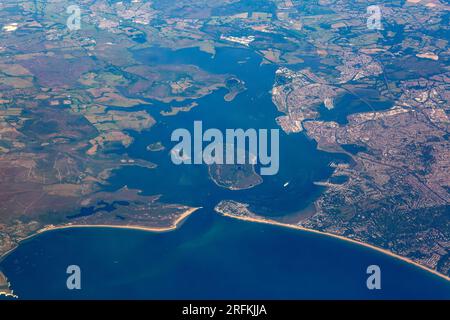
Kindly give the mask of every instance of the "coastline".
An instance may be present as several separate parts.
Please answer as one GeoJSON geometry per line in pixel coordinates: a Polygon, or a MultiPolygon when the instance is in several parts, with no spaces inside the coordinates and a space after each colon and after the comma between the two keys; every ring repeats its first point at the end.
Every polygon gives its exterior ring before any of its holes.
{"type": "MultiPolygon", "coordinates": [[[[174,221],[170,226],[166,227],[150,227],[135,225],[125,225],[91,224],[67,224],[58,226],[53,225],[49,225],[39,230],[34,234],[28,237],[21,240],[21,242],[48,231],[64,229],[77,228],[108,228],[121,229],[138,230],[152,232],[165,232],[172,231],[176,229],[193,213],[203,207],[195,207],[187,210],[174,221]]],[[[0,261],[2,257],[1,256],[0,261]]]]}
{"type": "MultiPolygon", "coordinates": [[[[160,227],[162,228],[128,225],[121,225],[95,224],[91,225],[87,224],[75,224],[53,225],[48,225],[38,230],[32,234],[24,238],[19,241],[18,245],[22,242],[30,239],[43,233],[50,231],[62,229],[79,228],[112,228],[123,229],[138,230],[152,232],[165,232],[172,231],[178,228],[182,223],[188,217],[196,211],[204,207],[194,207],[187,210],[181,215],[168,227],[160,227]]],[[[0,262],[18,247],[16,246],[0,256],[0,262]]]]}
{"type": "Polygon", "coordinates": [[[17,299],[18,298],[17,294],[16,296],[11,288],[11,287],[10,283],[4,274],[0,271],[0,287],[2,287],[2,288],[0,292],[0,297],[4,297],[8,298],[8,297],[17,299]]]}
{"type": "MultiPolygon", "coordinates": [[[[19,246],[22,242],[33,238],[41,234],[49,231],[66,229],[75,228],[107,228],[120,229],[137,230],[149,232],[167,232],[175,230],[192,214],[203,207],[194,207],[189,209],[188,209],[175,220],[170,226],[166,227],[147,227],[143,226],[123,225],[109,225],[105,224],[103,225],[95,225],[69,224],[57,226],[58,225],[48,225],[38,230],[34,233],[20,240],[17,246],[6,252],[0,257],[0,262],[3,260],[19,246]]],[[[15,298],[19,298],[19,296],[14,294],[10,284],[7,279],[6,275],[0,270],[0,276],[4,277],[9,286],[9,291],[0,291],[0,297],[2,296],[15,298]]]]}
{"type": "Polygon", "coordinates": [[[20,298],[18,296],[13,293],[13,291],[11,291],[11,293],[4,292],[0,292],[0,297],[12,298],[16,299],[20,298]]]}
{"type": "MultiPolygon", "coordinates": [[[[255,223],[259,223],[298,230],[330,237],[365,247],[374,250],[412,265],[450,282],[450,277],[435,270],[422,265],[408,258],[399,255],[382,248],[363,242],[338,235],[313,229],[291,224],[281,222],[269,219],[244,216],[237,216],[232,214],[221,212],[216,212],[223,216],[234,219],[255,223]]],[[[39,230],[35,233],[21,240],[20,242],[27,240],[46,232],[54,230],[77,228],[105,228],[122,229],[137,230],[149,232],[166,232],[173,231],[179,228],[186,219],[194,212],[202,208],[203,207],[195,207],[187,210],[174,221],[171,226],[161,228],[138,226],[128,225],[78,225],[74,224],[57,226],[51,225],[45,227],[39,230]]],[[[19,298],[10,287],[9,292],[0,292],[0,296],[19,298]]],[[[7,255],[16,249],[16,247],[0,257],[0,261],[4,259],[7,255]]],[[[0,273],[6,277],[0,270],[0,273]]]]}
{"type": "Polygon", "coordinates": [[[47,225],[28,236],[20,240],[17,246],[6,252],[0,256],[0,262],[7,256],[16,249],[18,245],[24,241],[31,239],[41,234],[49,231],[65,229],[76,228],[106,228],[121,229],[138,230],[150,232],[155,232],[159,233],[172,231],[176,229],[192,214],[196,211],[204,207],[194,207],[189,209],[188,209],[175,220],[170,226],[166,227],[150,227],[135,225],[119,225],[97,224],[75,224],[53,225],[47,225]]]}
{"type": "Polygon", "coordinates": [[[224,216],[231,218],[249,222],[266,224],[308,232],[322,235],[349,242],[358,245],[366,247],[402,261],[429,272],[436,276],[437,276],[450,282],[450,277],[435,270],[427,267],[416,262],[408,258],[401,256],[390,251],[367,243],[331,233],[325,232],[296,225],[284,223],[269,219],[248,217],[249,216],[238,216],[222,212],[218,213],[224,216]]]}

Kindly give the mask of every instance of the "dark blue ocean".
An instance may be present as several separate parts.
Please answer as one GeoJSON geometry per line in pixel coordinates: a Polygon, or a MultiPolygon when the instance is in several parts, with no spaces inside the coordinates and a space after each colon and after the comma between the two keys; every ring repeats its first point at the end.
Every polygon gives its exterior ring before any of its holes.
{"type": "MultiPolygon", "coordinates": [[[[26,299],[45,298],[208,299],[316,299],[320,298],[333,299],[355,298],[364,299],[395,298],[450,299],[450,283],[418,268],[370,249],[343,241],[301,231],[231,219],[215,214],[212,208],[222,199],[232,199],[248,203],[257,212],[269,216],[287,217],[298,214],[315,200],[323,190],[312,182],[326,178],[332,173],[329,163],[348,160],[345,156],[317,151],[315,143],[302,134],[280,134],[280,172],[274,176],[264,176],[264,183],[248,190],[232,191],[220,188],[211,181],[205,166],[177,166],[171,163],[168,151],[173,145],[170,141],[170,133],[177,128],[192,129],[193,121],[202,119],[204,128],[252,128],[261,129],[278,128],[275,119],[279,114],[271,101],[270,91],[274,82],[275,66],[260,65],[261,59],[255,54],[242,49],[219,49],[214,59],[196,49],[187,49],[175,52],[158,48],[137,51],[134,57],[148,64],[184,63],[197,65],[209,72],[234,75],[245,82],[247,89],[228,104],[223,98],[226,90],[220,90],[197,101],[199,105],[189,112],[172,117],[161,117],[160,110],[169,110],[171,105],[185,105],[190,102],[164,104],[156,102],[151,106],[140,106],[156,118],[159,123],[147,131],[139,134],[131,132],[136,141],[126,150],[117,150],[135,157],[152,161],[159,166],[155,169],[127,167],[115,172],[107,189],[115,190],[125,186],[141,189],[146,194],[162,194],[162,201],[204,207],[195,213],[177,230],[163,233],[113,229],[77,229],[52,231],[42,234],[23,243],[0,263],[0,267],[7,275],[16,293],[26,299]],[[70,265],[79,265],[82,271],[82,290],[72,292],[66,288],[66,268],[70,265]],[[374,264],[380,266],[382,274],[382,289],[374,291],[366,288],[366,267],[374,264]],[[146,146],[160,140],[167,148],[162,152],[147,152],[146,146]]],[[[344,96],[332,111],[323,110],[323,119],[344,122],[347,114],[365,111],[366,106],[351,96],[344,96]]],[[[380,101],[371,104],[380,109],[391,107],[392,101],[380,101]]],[[[319,66],[305,57],[305,65],[313,69],[319,66]]]]}
{"type": "Polygon", "coordinates": [[[107,229],[73,229],[48,232],[24,243],[0,264],[11,280],[16,292],[23,299],[61,298],[102,299],[323,299],[377,299],[381,298],[450,299],[450,283],[402,261],[364,247],[329,237],[278,227],[234,220],[205,210],[194,213],[176,232],[154,233],[142,231],[107,229]],[[66,286],[66,267],[74,264],[81,268],[81,290],[69,291],[66,286]],[[381,268],[381,290],[368,290],[366,284],[368,266],[374,264],[381,268]]]}

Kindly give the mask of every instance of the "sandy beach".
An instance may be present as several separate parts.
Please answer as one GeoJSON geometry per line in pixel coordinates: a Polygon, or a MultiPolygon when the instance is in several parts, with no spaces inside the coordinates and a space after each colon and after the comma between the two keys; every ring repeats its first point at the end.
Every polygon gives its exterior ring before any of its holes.
{"type": "MultiPolygon", "coordinates": [[[[160,227],[162,228],[128,225],[90,225],[86,225],[68,224],[59,226],[51,225],[46,226],[35,233],[21,240],[20,242],[30,239],[42,233],[54,230],[76,228],[112,228],[123,229],[138,230],[150,232],[166,232],[171,231],[177,229],[181,225],[183,221],[193,213],[202,207],[195,207],[187,210],[174,221],[173,224],[168,227],[160,227]]],[[[0,296],[4,296],[9,297],[18,298],[18,296],[14,294],[12,290],[10,292],[0,291],[0,296]]],[[[18,247],[13,248],[0,257],[0,261],[4,259],[8,255],[18,247]]],[[[5,276],[0,270],[0,276],[5,277],[5,281],[7,281],[5,276]]]]}
{"type": "Polygon", "coordinates": [[[59,226],[51,225],[45,227],[37,231],[37,233],[26,238],[22,240],[22,241],[30,238],[47,231],[63,229],[76,228],[110,228],[125,229],[146,231],[153,232],[166,232],[174,230],[178,228],[184,220],[197,210],[201,209],[201,207],[197,207],[195,208],[191,208],[187,210],[175,220],[173,224],[167,227],[150,227],[134,225],[115,225],[101,224],[95,225],[72,224],[68,224],[59,226]]]}
{"type": "Polygon", "coordinates": [[[334,234],[320,231],[299,226],[298,225],[288,224],[272,220],[260,218],[256,218],[240,216],[236,216],[231,214],[223,213],[219,213],[224,216],[240,220],[251,222],[267,224],[293,229],[300,230],[307,232],[319,234],[331,237],[352,243],[366,247],[398,259],[427,271],[448,281],[450,281],[450,277],[436,271],[420,264],[412,260],[402,256],[398,255],[387,250],[373,245],[356,240],[348,238],[334,234]]]}
{"type": "MultiPolygon", "coordinates": [[[[219,213],[223,216],[249,222],[266,224],[308,232],[327,236],[345,241],[372,249],[400,260],[426,271],[450,282],[450,277],[447,276],[405,257],[398,255],[387,250],[373,245],[334,234],[311,229],[296,225],[276,221],[268,219],[242,216],[237,216],[226,213],[219,213]]],[[[167,227],[160,228],[129,225],[84,225],[70,224],[58,226],[52,225],[47,226],[41,229],[34,234],[22,240],[23,241],[34,237],[45,232],[62,229],[79,228],[114,228],[121,229],[138,230],[150,232],[166,232],[175,230],[193,213],[202,207],[192,208],[187,210],[175,220],[173,224],[167,227]]],[[[18,297],[11,292],[0,292],[0,295],[17,298],[18,297]]],[[[2,260],[7,255],[14,250],[14,249],[1,257],[2,260]]]]}

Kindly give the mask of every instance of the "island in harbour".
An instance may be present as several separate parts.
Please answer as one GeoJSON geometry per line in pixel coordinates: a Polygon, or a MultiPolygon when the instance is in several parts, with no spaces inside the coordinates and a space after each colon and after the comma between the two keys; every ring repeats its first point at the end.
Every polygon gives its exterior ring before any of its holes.
{"type": "Polygon", "coordinates": [[[239,190],[250,189],[264,182],[261,176],[255,172],[254,165],[250,164],[213,164],[208,166],[209,174],[211,178],[218,186],[232,190],[239,190]]]}

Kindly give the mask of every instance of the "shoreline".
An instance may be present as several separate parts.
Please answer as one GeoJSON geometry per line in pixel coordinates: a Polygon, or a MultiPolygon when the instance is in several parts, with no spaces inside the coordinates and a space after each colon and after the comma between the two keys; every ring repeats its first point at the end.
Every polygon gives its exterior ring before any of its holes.
{"type": "Polygon", "coordinates": [[[20,298],[18,296],[13,293],[0,292],[0,297],[12,298],[16,299],[20,298]]]}
{"type": "Polygon", "coordinates": [[[304,231],[306,232],[318,234],[349,242],[358,245],[374,250],[412,265],[450,282],[450,277],[435,270],[420,264],[408,258],[401,256],[390,251],[374,245],[357,240],[334,234],[300,226],[276,221],[274,220],[244,216],[238,216],[227,213],[218,212],[223,216],[243,221],[265,224],[281,227],[304,231]]]}
{"type": "MultiPolygon", "coordinates": [[[[361,241],[330,233],[291,224],[276,221],[269,219],[244,216],[238,216],[227,213],[217,212],[221,215],[229,218],[249,222],[258,223],[292,229],[326,236],[348,242],[368,248],[405,262],[421,269],[450,282],[450,277],[435,270],[420,264],[408,258],[401,256],[390,251],[361,241]]],[[[159,228],[151,227],[127,225],[76,225],[76,224],[56,226],[52,225],[47,226],[39,230],[33,234],[21,240],[19,244],[24,241],[28,240],[46,232],[65,229],[76,228],[103,228],[136,230],[148,232],[166,232],[173,231],[179,228],[186,219],[192,214],[203,207],[195,207],[187,210],[168,227],[163,227],[159,228]]],[[[0,292],[0,296],[12,297],[17,299],[19,295],[14,295],[12,288],[10,293],[4,292],[0,292]]],[[[0,262],[8,255],[18,247],[15,247],[0,257],[0,262]]]]}
{"type": "MultiPolygon", "coordinates": [[[[51,225],[45,226],[44,228],[40,229],[34,234],[21,240],[20,242],[27,240],[38,235],[49,231],[66,229],[75,228],[103,228],[137,230],[151,232],[159,233],[172,231],[177,229],[188,217],[196,211],[203,208],[201,207],[195,207],[187,210],[176,219],[170,226],[166,227],[150,227],[135,225],[123,225],[101,224],[67,224],[59,226],[51,225]]],[[[0,261],[4,258],[1,256],[0,261]]]]}
{"type": "Polygon", "coordinates": [[[0,284],[2,287],[2,289],[0,289],[0,298],[3,297],[9,298],[7,297],[9,297],[17,299],[19,297],[13,293],[15,292],[11,289],[11,285],[10,283],[4,274],[0,271],[0,284]]]}
{"type": "Polygon", "coordinates": [[[73,228],[96,228],[119,229],[138,230],[142,231],[159,233],[172,231],[177,229],[190,215],[204,207],[194,207],[189,209],[188,209],[175,220],[170,226],[166,227],[150,227],[135,225],[119,225],[97,224],[75,224],[53,225],[47,225],[40,229],[39,229],[32,234],[20,240],[17,244],[17,246],[9,250],[0,256],[0,262],[16,249],[23,241],[26,241],[46,232],[73,228]]]}
{"type": "MultiPolygon", "coordinates": [[[[167,232],[175,230],[182,225],[183,222],[192,214],[203,207],[194,207],[187,210],[176,219],[170,226],[166,227],[147,227],[143,226],[123,225],[111,225],[103,224],[95,225],[69,224],[57,226],[53,225],[48,225],[38,230],[34,233],[22,239],[18,242],[17,246],[6,252],[0,256],[0,263],[10,254],[17,249],[18,246],[23,242],[31,239],[46,232],[57,230],[69,229],[74,228],[96,228],[117,229],[140,230],[140,231],[160,233],[167,232]]],[[[11,293],[2,291],[0,291],[0,296],[19,298],[19,296],[14,294],[10,284],[8,281],[10,288],[11,293]]],[[[6,275],[0,270],[0,274],[1,274],[7,279],[6,275]]]]}

